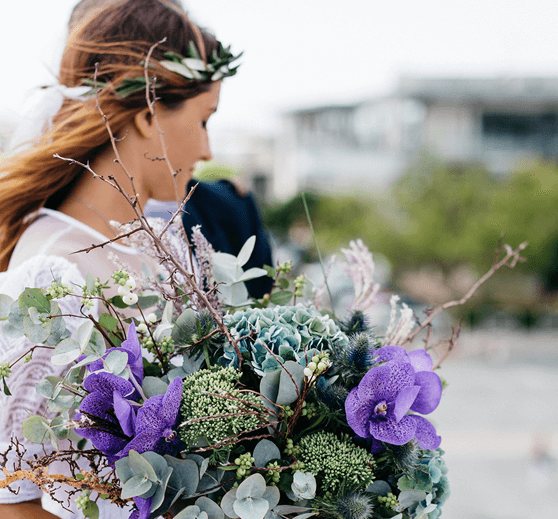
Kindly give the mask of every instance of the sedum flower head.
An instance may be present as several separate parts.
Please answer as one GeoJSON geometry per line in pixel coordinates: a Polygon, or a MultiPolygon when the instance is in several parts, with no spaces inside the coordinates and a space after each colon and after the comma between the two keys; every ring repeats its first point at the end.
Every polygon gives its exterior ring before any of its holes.
{"type": "Polygon", "coordinates": [[[303,462],[304,470],[314,475],[322,489],[335,493],[341,489],[346,490],[354,490],[365,489],[374,479],[373,467],[375,463],[373,456],[364,449],[356,446],[346,434],[341,439],[332,433],[320,431],[304,437],[299,441],[297,446],[299,450],[298,460],[303,462]]]}
{"type": "Polygon", "coordinates": [[[259,410],[260,400],[256,395],[239,391],[234,387],[241,374],[233,368],[212,367],[193,374],[184,379],[184,390],[182,400],[181,411],[183,422],[180,427],[180,436],[187,445],[195,443],[202,437],[212,444],[218,443],[233,435],[258,428],[262,422],[258,416],[247,413],[259,410]],[[211,418],[218,415],[230,415],[232,416],[211,418]]]}
{"type": "MultiPolygon", "coordinates": [[[[279,368],[279,363],[268,350],[269,348],[282,362],[293,360],[306,366],[306,354],[311,350],[322,351],[337,346],[341,347],[347,344],[347,337],[328,315],[322,315],[317,309],[299,304],[295,306],[278,306],[271,308],[242,310],[226,317],[225,321],[235,339],[253,334],[239,342],[240,351],[250,362],[255,372],[261,376],[279,368]]],[[[229,345],[225,350],[221,363],[228,366],[237,366],[238,362],[234,349],[229,345]]]]}

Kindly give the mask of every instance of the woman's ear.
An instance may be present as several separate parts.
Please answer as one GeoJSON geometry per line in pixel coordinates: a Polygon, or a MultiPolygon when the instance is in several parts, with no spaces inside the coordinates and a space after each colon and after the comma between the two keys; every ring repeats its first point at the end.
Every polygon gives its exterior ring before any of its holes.
{"type": "Polygon", "coordinates": [[[151,138],[153,131],[152,118],[151,113],[148,107],[137,113],[134,117],[134,124],[136,129],[140,135],[144,138],[151,138]]]}

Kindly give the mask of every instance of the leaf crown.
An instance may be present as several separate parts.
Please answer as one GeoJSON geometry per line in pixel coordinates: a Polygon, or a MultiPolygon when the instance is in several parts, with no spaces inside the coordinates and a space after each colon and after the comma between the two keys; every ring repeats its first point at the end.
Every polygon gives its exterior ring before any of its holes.
{"type": "MultiPolygon", "coordinates": [[[[184,57],[174,52],[164,52],[164,59],[158,63],[170,71],[180,75],[191,81],[202,82],[214,82],[227,77],[235,75],[240,65],[231,66],[231,64],[242,56],[242,52],[234,57],[230,50],[230,46],[224,47],[219,43],[218,48],[209,55],[206,62],[200,56],[194,42],[189,43],[188,56],[184,57]]],[[[115,89],[118,98],[122,99],[138,92],[145,91],[147,85],[145,75],[132,78],[126,78],[115,89]]],[[[87,96],[95,94],[96,89],[102,89],[108,86],[106,82],[84,79],[83,83],[94,88],[82,95],[87,96]]],[[[155,86],[156,80],[159,86],[164,86],[164,81],[149,78],[150,86],[155,86]]]]}

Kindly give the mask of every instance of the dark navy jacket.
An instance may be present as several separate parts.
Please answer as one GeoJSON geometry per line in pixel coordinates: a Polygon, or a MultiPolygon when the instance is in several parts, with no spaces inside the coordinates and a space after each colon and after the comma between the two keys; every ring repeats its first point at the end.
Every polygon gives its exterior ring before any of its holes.
{"type": "MultiPolygon", "coordinates": [[[[214,183],[199,182],[193,195],[185,205],[185,213],[182,218],[184,227],[190,241],[192,237],[192,227],[199,224],[204,235],[216,251],[238,255],[242,246],[250,236],[256,235],[256,243],[253,253],[244,270],[265,265],[272,265],[271,249],[262,225],[261,219],[253,197],[249,194],[245,196],[240,195],[233,184],[225,179],[214,183]]],[[[261,297],[270,291],[272,284],[272,279],[268,277],[263,277],[246,282],[249,294],[254,297],[261,297]]],[[[192,179],[188,185],[188,191],[198,182],[192,179]]]]}

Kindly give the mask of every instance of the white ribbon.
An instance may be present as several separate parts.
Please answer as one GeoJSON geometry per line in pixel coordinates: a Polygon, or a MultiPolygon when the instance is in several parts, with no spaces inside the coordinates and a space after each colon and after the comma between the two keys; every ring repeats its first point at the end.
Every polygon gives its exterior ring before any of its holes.
{"type": "Polygon", "coordinates": [[[39,89],[32,94],[25,105],[24,114],[21,120],[18,124],[10,140],[8,151],[11,153],[22,151],[31,147],[35,141],[52,128],[52,122],[55,115],[61,108],[65,99],[84,100],[89,99],[83,95],[92,89],[88,86],[68,87],[61,85],[55,85],[48,87],[39,89]]]}

